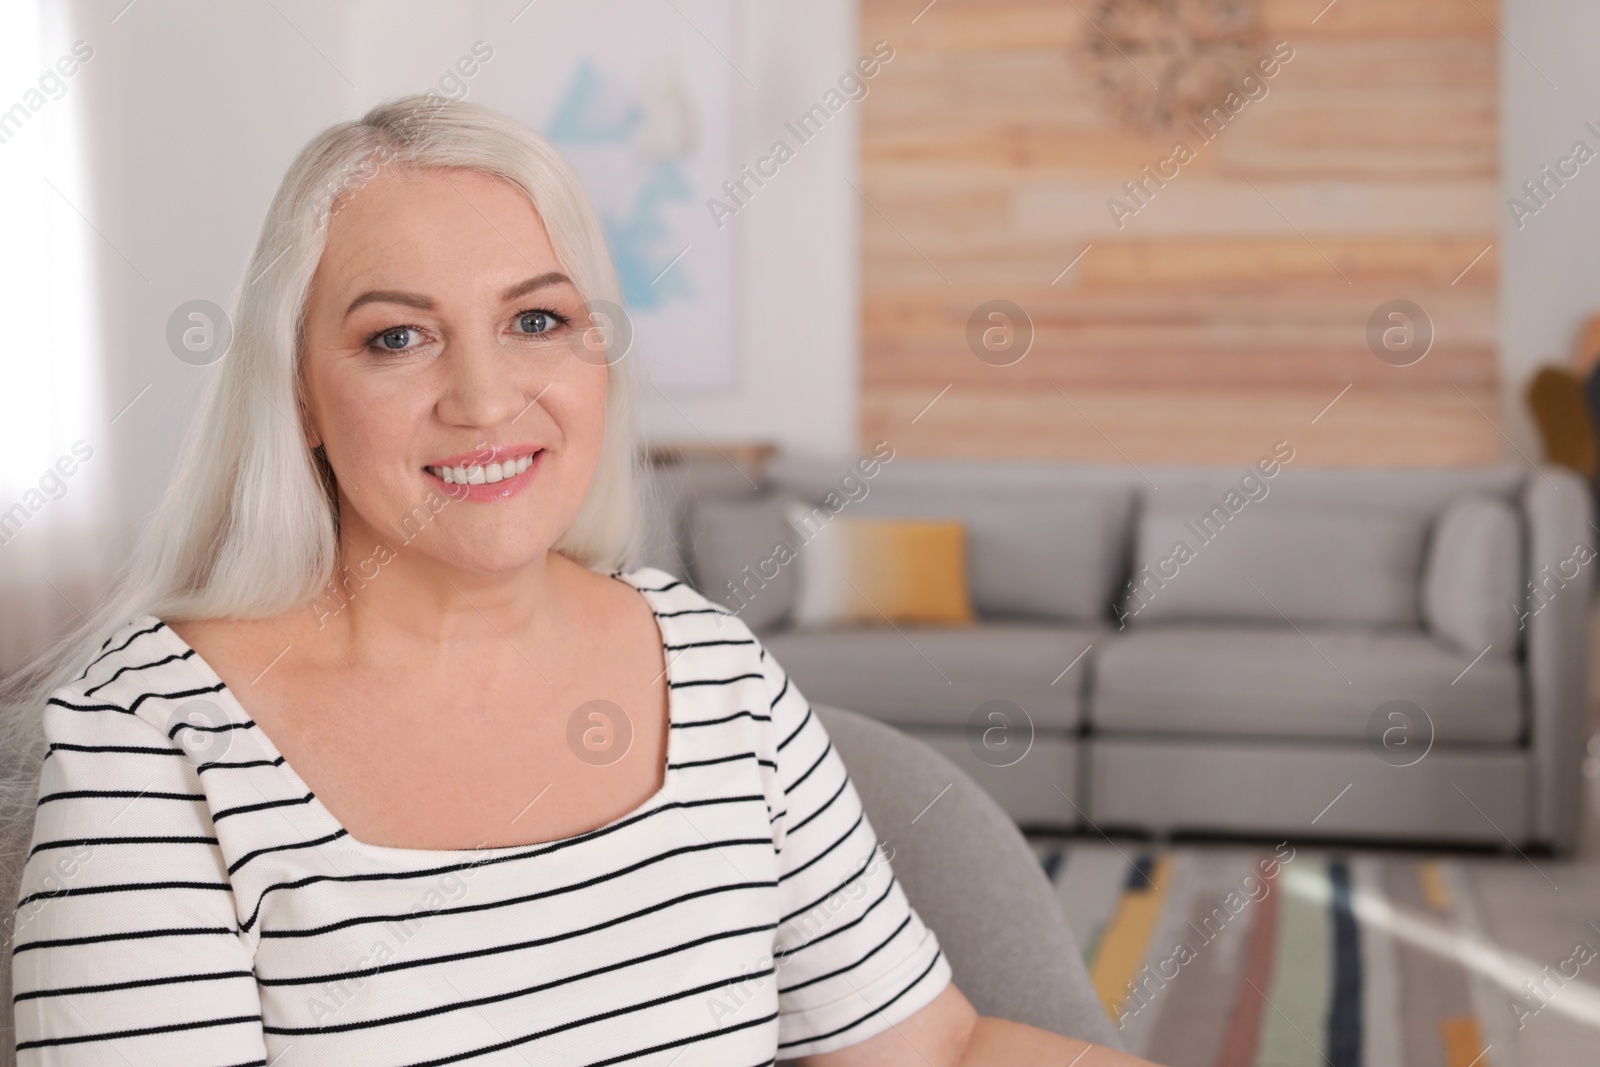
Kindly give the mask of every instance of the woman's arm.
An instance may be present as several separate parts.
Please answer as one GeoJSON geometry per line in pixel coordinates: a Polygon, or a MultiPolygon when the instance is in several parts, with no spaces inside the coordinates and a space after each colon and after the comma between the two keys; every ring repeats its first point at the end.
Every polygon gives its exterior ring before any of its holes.
{"type": "MultiPolygon", "coordinates": [[[[239,933],[232,889],[195,762],[158,726],[141,716],[69,688],[58,689],[44,712],[44,733],[52,748],[42,765],[32,841],[10,930],[18,1065],[61,1067],[160,1064],[164,1067],[205,1067],[266,1062],[261,1010],[251,955],[239,933]]],[[[142,705],[154,717],[167,702],[153,698],[142,705]]]]}
{"type": "Polygon", "coordinates": [[[952,983],[921,1009],[897,1025],[855,1045],[833,1052],[807,1057],[796,1062],[807,1067],[999,1067],[1045,1065],[1052,1067],[1135,1067],[1150,1062],[1104,1047],[1056,1035],[1041,1029],[996,1018],[979,1016],[964,994],[952,983]]]}
{"type": "Polygon", "coordinates": [[[786,917],[775,935],[780,989],[780,1059],[813,1067],[979,1067],[1003,1064],[1091,1067],[1135,1067],[1148,1061],[1009,1021],[981,1017],[950,979],[950,965],[893,876],[842,761],[812,707],[758,640],[760,667],[766,678],[775,750],[772,763],[774,828],[780,835],[780,913],[786,917]],[[801,1048],[830,1047],[851,1033],[870,1035],[842,1048],[797,1054],[801,1048]],[[908,1005],[923,1005],[901,1018],[908,1005]]]}

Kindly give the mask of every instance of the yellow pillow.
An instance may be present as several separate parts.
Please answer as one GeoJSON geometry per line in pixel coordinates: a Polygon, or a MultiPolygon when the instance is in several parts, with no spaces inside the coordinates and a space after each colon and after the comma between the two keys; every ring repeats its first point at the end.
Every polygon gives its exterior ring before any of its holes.
{"type": "Polygon", "coordinates": [[[975,622],[966,573],[965,526],[960,520],[833,515],[819,529],[816,521],[828,511],[799,506],[791,508],[790,523],[795,532],[799,586],[793,618],[795,626],[824,626],[844,624],[885,624],[892,622],[968,624],[975,622]]]}

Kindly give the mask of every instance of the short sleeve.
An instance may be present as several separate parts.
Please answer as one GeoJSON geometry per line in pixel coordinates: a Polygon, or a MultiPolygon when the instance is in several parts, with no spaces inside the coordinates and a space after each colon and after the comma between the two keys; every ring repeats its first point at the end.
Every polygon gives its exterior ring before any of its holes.
{"type": "Polygon", "coordinates": [[[846,1048],[892,1027],[925,1006],[951,982],[951,970],[933,931],[923,924],[897,881],[841,759],[818,716],[772,656],[756,642],[769,697],[776,770],[771,774],[774,846],[778,851],[780,917],[774,953],[779,992],[779,1060],[846,1048]]]}
{"type": "Polygon", "coordinates": [[[239,931],[232,889],[194,760],[158,727],[121,707],[103,704],[68,687],[56,691],[44,710],[44,735],[51,746],[42,763],[31,847],[24,867],[11,937],[15,1027],[19,1067],[223,1067],[266,1063],[259,996],[249,951],[239,931]]]}

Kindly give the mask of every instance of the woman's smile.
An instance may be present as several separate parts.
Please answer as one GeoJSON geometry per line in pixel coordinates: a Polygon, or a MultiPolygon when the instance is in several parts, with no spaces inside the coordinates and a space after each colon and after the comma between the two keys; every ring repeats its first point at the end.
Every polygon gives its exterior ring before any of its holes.
{"type": "Polygon", "coordinates": [[[512,445],[480,450],[446,458],[424,467],[426,474],[448,486],[446,493],[456,500],[472,502],[489,502],[503,500],[515,495],[531,483],[545,453],[545,449],[532,445],[512,445]]]}

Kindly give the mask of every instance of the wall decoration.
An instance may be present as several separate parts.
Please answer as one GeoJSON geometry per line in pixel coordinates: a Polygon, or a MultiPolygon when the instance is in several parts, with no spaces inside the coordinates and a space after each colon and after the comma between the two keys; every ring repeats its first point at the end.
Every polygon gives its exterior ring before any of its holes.
{"type": "Polygon", "coordinates": [[[1090,71],[1114,114],[1126,123],[1150,133],[1164,132],[1198,119],[1219,106],[1240,76],[1250,71],[1264,45],[1253,0],[1102,0],[1084,9],[1094,29],[1084,36],[1082,47],[1090,71]]]}
{"type": "Polygon", "coordinates": [[[603,220],[634,332],[630,357],[643,360],[649,380],[669,395],[704,396],[735,388],[736,241],[732,231],[718,231],[704,205],[733,174],[733,134],[735,9],[732,0],[678,0],[671,4],[640,4],[631,0],[586,0],[580,3],[542,4],[521,21],[544,39],[537,62],[491,70],[497,78],[485,100],[539,129],[560,149],[580,175],[603,220]]]}

